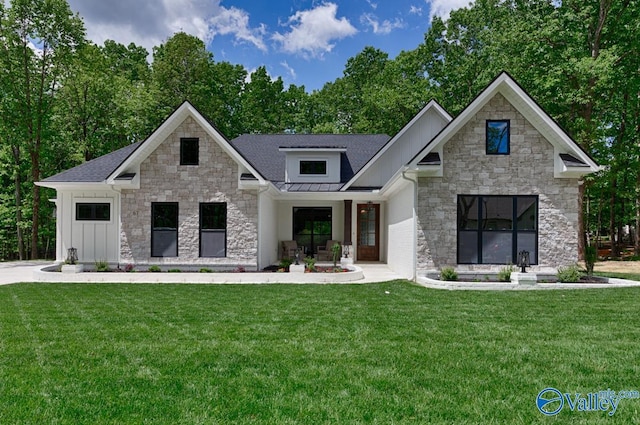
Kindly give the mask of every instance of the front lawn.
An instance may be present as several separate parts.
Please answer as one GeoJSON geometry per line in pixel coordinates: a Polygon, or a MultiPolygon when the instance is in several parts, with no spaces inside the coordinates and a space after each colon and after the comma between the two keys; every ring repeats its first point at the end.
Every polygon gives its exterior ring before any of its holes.
{"type": "Polygon", "coordinates": [[[640,288],[499,292],[430,290],[401,281],[366,285],[167,285],[117,284],[20,284],[0,287],[0,424],[200,424],[302,424],[528,423],[640,423],[640,400],[622,400],[613,418],[605,412],[577,412],[566,406],[556,417],[546,418],[536,409],[536,395],[546,387],[582,394],[604,390],[640,390],[640,327],[636,324],[640,308],[640,288]]]}

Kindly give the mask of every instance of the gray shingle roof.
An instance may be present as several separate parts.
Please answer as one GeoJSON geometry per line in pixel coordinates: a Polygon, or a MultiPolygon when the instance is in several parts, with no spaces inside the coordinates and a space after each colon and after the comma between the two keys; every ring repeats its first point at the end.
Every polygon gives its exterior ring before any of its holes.
{"type": "Polygon", "coordinates": [[[82,183],[101,182],[105,180],[134,152],[141,142],[138,142],[92,160],[60,173],[44,179],[43,182],[59,182],[82,183]]]}
{"type": "MultiPolygon", "coordinates": [[[[341,185],[307,188],[316,191],[330,191],[337,190],[354,176],[390,139],[389,135],[379,134],[371,135],[357,134],[284,134],[264,135],[246,134],[234,139],[230,142],[251,165],[268,180],[272,182],[285,182],[285,171],[286,153],[278,151],[281,148],[326,148],[345,147],[347,151],[341,154],[341,185]]],[[[301,186],[294,189],[301,190],[301,186]]],[[[295,188],[289,187],[290,191],[295,188]]]]}

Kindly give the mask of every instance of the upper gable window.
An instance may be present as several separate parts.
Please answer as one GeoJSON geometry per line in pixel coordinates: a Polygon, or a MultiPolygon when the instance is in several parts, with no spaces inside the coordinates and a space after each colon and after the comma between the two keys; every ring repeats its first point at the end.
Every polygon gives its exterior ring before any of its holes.
{"type": "Polygon", "coordinates": [[[327,161],[320,161],[300,160],[300,175],[327,175],[327,161]]]}
{"type": "Polygon", "coordinates": [[[199,138],[180,138],[180,165],[198,165],[199,161],[199,138]]]}
{"type": "Polygon", "coordinates": [[[486,125],[486,153],[496,155],[508,155],[510,152],[510,120],[487,120],[486,125]]]}

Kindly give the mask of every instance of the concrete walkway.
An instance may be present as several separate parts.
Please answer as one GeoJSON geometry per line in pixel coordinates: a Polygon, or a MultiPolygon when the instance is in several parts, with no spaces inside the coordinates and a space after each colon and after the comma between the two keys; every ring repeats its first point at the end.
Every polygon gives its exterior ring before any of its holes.
{"type": "Polygon", "coordinates": [[[36,260],[34,261],[22,261],[0,262],[0,285],[22,282],[29,282],[33,281],[33,272],[42,267],[52,264],[52,261],[36,260]]]}
{"type": "MultiPolygon", "coordinates": [[[[132,273],[121,274],[115,273],[83,273],[67,275],[41,271],[41,269],[53,264],[49,261],[17,261],[0,263],[0,285],[22,282],[46,281],[51,282],[67,281],[79,283],[86,282],[113,282],[154,283],[165,282],[190,283],[330,283],[323,274],[305,274],[296,276],[286,273],[244,273],[240,274],[224,273],[182,273],[178,274],[132,273]]],[[[356,264],[362,275],[356,280],[334,283],[370,283],[401,279],[402,277],[391,271],[386,264],[374,263],[356,264]]]]}

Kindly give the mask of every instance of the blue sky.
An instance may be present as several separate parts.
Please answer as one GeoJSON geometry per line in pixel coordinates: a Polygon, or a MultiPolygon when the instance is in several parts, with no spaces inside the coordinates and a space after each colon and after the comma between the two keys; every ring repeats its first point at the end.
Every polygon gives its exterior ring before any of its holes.
{"type": "Polygon", "coordinates": [[[387,52],[393,59],[401,50],[413,50],[422,40],[433,15],[447,17],[450,10],[468,5],[470,0],[330,0],[326,1],[298,0],[69,0],[70,7],[83,17],[89,39],[99,44],[110,38],[125,45],[133,42],[150,50],[180,30],[196,36],[205,41],[215,60],[241,64],[250,72],[264,65],[273,79],[281,75],[286,84],[304,85],[309,92],[341,76],[347,60],[360,52],[366,46],[373,46],[387,52]]]}

